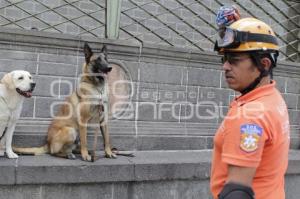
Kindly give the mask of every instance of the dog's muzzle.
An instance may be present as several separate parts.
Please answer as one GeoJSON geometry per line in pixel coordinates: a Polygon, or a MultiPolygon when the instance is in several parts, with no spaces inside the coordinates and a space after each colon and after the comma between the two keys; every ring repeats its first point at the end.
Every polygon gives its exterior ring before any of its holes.
{"type": "Polygon", "coordinates": [[[21,95],[27,98],[28,98],[32,97],[32,93],[36,85],[36,83],[30,83],[30,89],[27,91],[22,91],[21,89],[17,88],[16,89],[17,92],[21,95]]]}

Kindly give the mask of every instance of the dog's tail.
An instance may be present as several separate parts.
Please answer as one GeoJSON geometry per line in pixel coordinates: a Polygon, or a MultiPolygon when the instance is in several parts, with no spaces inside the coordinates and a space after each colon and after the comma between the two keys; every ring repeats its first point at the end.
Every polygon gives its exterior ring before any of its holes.
{"type": "Polygon", "coordinates": [[[48,144],[45,144],[45,145],[38,147],[25,148],[17,147],[13,147],[13,151],[18,154],[29,155],[40,155],[45,154],[50,152],[48,144]]]}

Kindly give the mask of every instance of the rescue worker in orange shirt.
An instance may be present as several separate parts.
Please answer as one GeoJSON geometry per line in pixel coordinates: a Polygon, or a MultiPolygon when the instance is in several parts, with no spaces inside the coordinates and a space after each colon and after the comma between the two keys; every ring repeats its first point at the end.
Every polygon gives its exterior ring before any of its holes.
{"type": "Polygon", "coordinates": [[[278,45],[276,37],[270,26],[260,20],[253,18],[244,18],[236,21],[227,26],[222,37],[216,42],[215,49],[222,56],[224,76],[229,88],[242,94],[235,98],[230,105],[228,113],[217,131],[214,140],[214,144],[210,186],[214,199],[285,199],[284,182],[284,176],[288,165],[289,135],[289,121],[287,107],[280,93],[276,88],[276,83],[272,78],[272,70],[276,66],[278,54],[278,45]]]}

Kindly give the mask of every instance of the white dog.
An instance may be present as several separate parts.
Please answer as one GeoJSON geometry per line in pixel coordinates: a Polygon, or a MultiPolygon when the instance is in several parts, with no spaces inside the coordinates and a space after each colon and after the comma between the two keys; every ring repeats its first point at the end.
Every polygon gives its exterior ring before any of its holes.
{"type": "Polygon", "coordinates": [[[12,139],[16,124],[16,123],[20,116],[24,99],[24,97],[28,98],[32,96],[32,91],[34,90],[35,84],[30,73],[26,71],[20,70],[16,70],[11,72],[4,75],[0,82],[0,156],[4,156],[4,151],[9,158],[18,158],[18,155],[13,152],[12,147],[12,139]]]}

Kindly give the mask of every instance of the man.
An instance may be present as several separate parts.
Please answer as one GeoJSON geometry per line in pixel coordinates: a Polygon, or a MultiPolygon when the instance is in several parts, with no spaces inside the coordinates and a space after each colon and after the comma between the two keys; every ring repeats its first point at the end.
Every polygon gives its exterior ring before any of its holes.
{"type": "Polygon", "coordinates": [[[286,171],[288,163],[289,137],[289,119],[286,105],[280,93],[276,88],[276,83],[272,78],[272,70],[276,65],[278,53],[278,46],[274,32],[268,25],[261,21],[253,18],[244,18],[236,21],[226,28],[224,36],[216,42],[215,49],[218,53],[222,55],[224,75],[229,88],[241,93],[230,105],[228,112],[217,132],[214,139],[214,145],[210,184],[214,199],[285,199],[284,184],[284,175],[286,171]]]}

